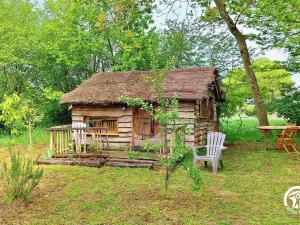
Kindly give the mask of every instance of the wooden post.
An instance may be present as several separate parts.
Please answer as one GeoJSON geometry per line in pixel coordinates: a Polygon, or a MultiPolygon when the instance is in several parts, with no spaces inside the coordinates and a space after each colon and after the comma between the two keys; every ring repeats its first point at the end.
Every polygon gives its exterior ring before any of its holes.
{"type": "Polygon", "coordinates": [[[53,131],[50,131],[50,144],[49,148],[50,148],[52,152],[53,148],[53,131]]]}

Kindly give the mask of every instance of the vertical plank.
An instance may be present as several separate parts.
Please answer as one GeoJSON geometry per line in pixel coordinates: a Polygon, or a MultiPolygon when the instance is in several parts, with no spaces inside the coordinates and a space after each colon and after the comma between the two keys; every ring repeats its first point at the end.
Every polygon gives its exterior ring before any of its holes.
{"type": "Polygon", "coordinates": [[[48,147],[52,150],[51,151],[55,150],[53,148],[53,131],[50,131],[50,147],[48,147]]]}

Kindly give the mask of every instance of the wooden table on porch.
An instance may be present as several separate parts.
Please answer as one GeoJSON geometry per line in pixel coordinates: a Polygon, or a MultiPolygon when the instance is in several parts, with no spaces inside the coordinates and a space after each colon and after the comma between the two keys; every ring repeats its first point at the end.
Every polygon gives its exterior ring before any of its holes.
{"type": "MultiPolygon", "coordinates": [[[[281,131],[285,129],[290,126],[258,126],[257,128],[261,130],[263,134],[264,138],[264,142],[263,143],[264,149],[272,148],[276,148],[277,147],[268,142],[269,136],[270,138],[271,131],[281,131]]],[[[300,126],[297,127],[300,129],[300,126]]]]}

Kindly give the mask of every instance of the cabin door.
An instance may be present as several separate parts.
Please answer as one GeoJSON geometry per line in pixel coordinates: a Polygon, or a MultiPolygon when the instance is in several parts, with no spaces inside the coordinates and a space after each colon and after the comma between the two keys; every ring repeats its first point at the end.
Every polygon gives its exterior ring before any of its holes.
{"type": "Polygon", "coordinates": [[[146,140],[152,137],[153,133],[153,121],[151,115],[143,109],[135,108],[133,110],[133,145],[136,146],[140,146],[144,140],[146,140]]]}

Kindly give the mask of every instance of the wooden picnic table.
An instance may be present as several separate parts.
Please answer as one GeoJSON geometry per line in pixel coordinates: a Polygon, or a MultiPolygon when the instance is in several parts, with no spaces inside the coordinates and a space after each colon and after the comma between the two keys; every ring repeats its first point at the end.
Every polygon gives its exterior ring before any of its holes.
{"type": "MultiPolygon", "coordinates": [[[[257,128],[261,130],[263,132],[264,140],[264,148],[266,149],[271,148],[275,148],[275,146],[269,143],[268,140],[269,135],[270,137],[270,132],[273,131],[283,130],[291,126],[296,127],[295,125],[289,125],[287,126],[258,126],[257,128]]],[[[296,126],[299,128],[300,130],[300,126],[296,126]]]]}

